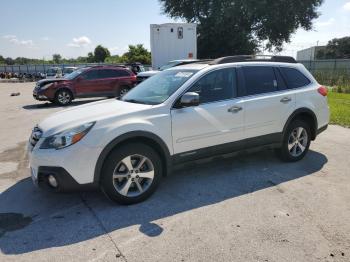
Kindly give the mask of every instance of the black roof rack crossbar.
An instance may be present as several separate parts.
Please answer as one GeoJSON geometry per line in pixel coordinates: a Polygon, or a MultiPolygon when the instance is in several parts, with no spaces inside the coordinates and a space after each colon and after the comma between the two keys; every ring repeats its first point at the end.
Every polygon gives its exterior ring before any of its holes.
{"type": "Polygon", "coordinates": [[[242,62],[274,62],[293,63],[297,63],[297,62],[293,57],[287,56],[281,56],[261,55],[239,55],[235,56],[231,56],[223,57],[213,60],[210,64],[212,65],[229,63],[242,62]]]}

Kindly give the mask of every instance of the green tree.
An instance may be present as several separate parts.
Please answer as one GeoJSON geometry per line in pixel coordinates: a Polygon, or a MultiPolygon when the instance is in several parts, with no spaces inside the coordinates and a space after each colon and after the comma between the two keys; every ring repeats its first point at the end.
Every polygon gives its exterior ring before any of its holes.
{"type": "Polygon", "coordinates": [[[89,52],[87,57],[86,60],[88,63],[94,63],[95,62],[95,58],[93,53],[91,52],[89,52]]]}
{"type": "Polygon", "coordinates": [[[138,62],[142,63],[143,64],[151,64],[151,53],[145,48],[144,48],[142,44],[138,44],[136,45],[129,45],[129,49],[128,52],[124,53],[122,57],[121,58],[121,62],[127,63],[138,62]]]}
{"type": "Polygon", "coordinates": [[[8,57],[5,59],[5,64],[10,65],[14,65],[15,63],[15,62],[12,58],[8,57]]]}
{"type": "Polygon", "coordinates": [[[62,60],[62,56],[59,54],[53,54],[52,58],[53,56],[53,61],[55,64],[59,64],[61,61],[62,60]]]}
{"type": "Polygon", "coordinates": [[[115,55],[113,56],[107,57],[105,60],[106,63],[121,63],[121,57],[119,55],[115,55]]]}
{"type": "Polygon", "coordinates": [[[297,0],[209,0],[158,0],[162,3],[164,12],[173,18],[180,18],[192,23],[198,23],[198,56],[201,58],[214,58],[222,56],[240,54],[251,54],[265,49],[272,50],[282,50],[283,43],[290,42],[290,36],[300,27],[306,30],[312,29],[312,21],[319,16],[316,9],[322,4],[323,0],[307,0],[303,1],[297,0]]]}
{"type": "Polygon", "coordinates": [[[94,53],[94,58],[95,62],[104,62],[106,58],[110,56],[110,53],[108,49],[100,45],[99,45],[95,48],[94,53]]]}
{"type": "Polygon", "coordinates": [[[325,48],[326,49],[322,49],[317,52],[316,57],[318,59],[349,59],[350,57],[350,37],[344,37],[342,38],[337,38],[330,40],[325,48]]]}
{"type": "Polygon", "coordinates": [[[1,54],[0,57],[0,64],[5,64],[5,59],[1,54]]]}

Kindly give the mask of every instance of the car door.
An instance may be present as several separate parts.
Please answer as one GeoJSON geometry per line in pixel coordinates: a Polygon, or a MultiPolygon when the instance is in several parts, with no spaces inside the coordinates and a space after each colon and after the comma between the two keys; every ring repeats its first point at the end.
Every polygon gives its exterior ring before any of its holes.
{"type": "Polygon", "coordinates": [[[173,143],[174,153],[180,157],[195,156],[202,156],[213,153],[220,152],[230,143],[232,149],[232,142],[239,141],[243,139],[243,125],[244,121],[243,116],[244,108],[244,104],[241,99],[237,98],[237,81],[236,70],[233,68],[226,68],[213,71],[208,73],[196,82],[187,92],[195,92],[199,94],[200,102],[198,106],[182,108],[174,108],[171,110],[173,143]]]}
{"type": "Polygon", "coordinates": [[[115,95],[119,85],[119,80],[120,74],[118,69],[103,69],[99,70],[99,77],[100,81],[99,86],[99,93],[108,96],[115,95]]]}
{"type": "Polygon", "coordinates": [[[282,131],[285,123],[288,118],[295,109],[295,96],[294,92],[286,89],[286,85],[277,67],[256,65],[250,66],[246,65],[238,69],[242,74],[244,79],[246,96],[244,97],[245,109],[245,121],[244,125],[245,129],[244,134],[245,138],[251,138],[262,137],[261,142],[268,144],[279,140],[282,131]]]}
{"type": "Polygon", "coordinates": [[[82,75],[78,77],[75,83],[75,86],[76,96],[81,97],[98,96],[100,88],[99,87],[100,84],[98,70],[93,69],[86,72],[82,73],[82,75]]]}

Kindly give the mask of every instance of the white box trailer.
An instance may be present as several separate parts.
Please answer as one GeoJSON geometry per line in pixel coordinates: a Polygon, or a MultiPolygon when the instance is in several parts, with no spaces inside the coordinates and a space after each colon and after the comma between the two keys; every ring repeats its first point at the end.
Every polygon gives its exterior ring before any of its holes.
{"type": "Polygon", "coordinates": [[[197,25],[188,23],[168,23],[164,24],[150,24],[150,37],[152,60],[152,67],[156,70],[168,62],[172,60],[193,59],[197,59],[197,25]]]}

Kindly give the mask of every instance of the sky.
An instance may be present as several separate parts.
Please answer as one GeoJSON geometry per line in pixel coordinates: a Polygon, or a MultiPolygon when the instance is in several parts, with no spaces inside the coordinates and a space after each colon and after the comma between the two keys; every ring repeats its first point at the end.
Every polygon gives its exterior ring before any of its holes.
{"type": "MultiPolygon", "coordinates": [[[[158,0],[62,0],[58,1],[36,0],[29,1],[25,0],[3,0],[0,11],[0,55],[7,57],[25,57],[51,59],[53,54],[57,53],[67,58],[74,58],[80,56],[86,56],[88,52],[93,51],[96,45],[101,44],[109,49],[112,54],[123,54],[128,48],[128,44],[143,44],[146,48],[150,49],[149,25],[171,22],[182,22],[179,20],[175,21],[162,13],[161,5],[158,0]]],[[[324,45],[331,39],[338,37],[350,36],[350,0],[325,0],[319,11],[321,15],[314,23],[314,30],[306,32],[300,29],[293,35],[291,43],[285,45],[282,54],[295,56],[298,50],[316,45],[324,45]]]]}

